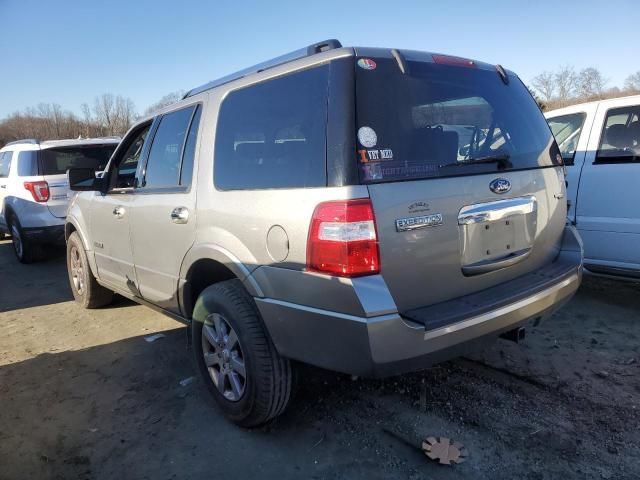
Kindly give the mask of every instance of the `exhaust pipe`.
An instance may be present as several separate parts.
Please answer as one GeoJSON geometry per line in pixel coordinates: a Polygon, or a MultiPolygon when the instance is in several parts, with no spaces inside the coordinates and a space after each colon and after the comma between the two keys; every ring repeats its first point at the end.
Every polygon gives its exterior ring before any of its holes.
{"type": "Polygon", "coordinates": [[[520,327],[515,329],[508,331],[500,335],[499,337],[516,343],[520,343],[524,341],[525,337],[525,327],[520,327]]]}

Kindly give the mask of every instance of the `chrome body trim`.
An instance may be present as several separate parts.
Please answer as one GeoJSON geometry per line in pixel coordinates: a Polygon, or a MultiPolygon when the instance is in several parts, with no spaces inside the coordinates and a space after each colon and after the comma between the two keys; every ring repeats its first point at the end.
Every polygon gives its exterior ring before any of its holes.
{"type": "Polygon", "coordinates": [[[504,219],[516,215],[525,215],[537,211],[537,201],[536,196],[528,196],[470,205],[462,208],[458,214],[458,225],[467,225],[504,219]]]}

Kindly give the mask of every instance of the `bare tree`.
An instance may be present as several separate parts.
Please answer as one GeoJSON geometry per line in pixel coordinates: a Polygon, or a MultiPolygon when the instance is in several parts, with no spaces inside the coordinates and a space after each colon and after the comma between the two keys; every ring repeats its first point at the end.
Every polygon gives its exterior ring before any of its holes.
{"type": "Polygon", "coordinates": [[[146,108],[143,115],[151,115],[156,111],[164,107],[174,103],[182,99],[184,95],[184,91],[180,90],[178,91],[172,92],[163,96],[160,100],[146,108]]]}
{"type": "Polygon", "coordinates": [[[559,69],[554,75],[554,77],[557,95],[557,99],[563,102],[567,101],[575,95],[577,87],[577,76],[572,66],[566,65],[559,68],[559,69]]]}
{"type": "Polygon", "coordinates": [[[136,118],[135,107],[134,103],[131,99],[120,96],[115,97],[115,109],[114,128],[110,135],[124,135],[136,118]]]}
{"type": "Polygon", "coordinates": [[[555,95],[556,88],[555,83],[555,75],[551,72],[546,71],[533,78],[531,83],[534,88],[543,98],[543,100],[549,101],[553,99],[555,95]]]}
{"type": "Polygon", "coordinates": [[[579,97],[590,98],[596,97],[601,98],[602,97],[607,81],[603,76],[599,70],[593,67],[589,67],[580,71],[577,82],[577,89],[579,97]]]}
{"type": "Polygon", "coordinates": [[[624,83],[624,89],[630,92],[640,92],[640,70],[627,77],[624,83]]]}
{"type": "Polygon", "coordinates": [[[113,135],[113,125],[115,113],[114,114],[115,102],[113,94],[103,94],[94,99],[93,114],[96,121],[99,124],[103,127],[107,135],[113,135]]]}
{"type": "Polygon", "coordinates": [[[111,94],[104,94],[94,99],[93,114],[96,122],[102,126],[105,135],[123,135],[128,129],[136,118],[135,106],[132,100],[119,95],[115,96],[111,94]]]}
{"type": "Polygon", "coordinates": [[[82,118],[69,111],[63,109],[59,104],[51,103],[41,103],[34,107],[28,108],[21,112],[13,113],[0,121],[0,146],[10,141],[25,138],[37,138],[41,140],[84,137],[94,137],[106,135],[121,135],[126,132],[136,117],[135,106],[132,100],[124,97],[105,94],[95,99],[93,109],[86,103],[81,105],[82,118]]]}

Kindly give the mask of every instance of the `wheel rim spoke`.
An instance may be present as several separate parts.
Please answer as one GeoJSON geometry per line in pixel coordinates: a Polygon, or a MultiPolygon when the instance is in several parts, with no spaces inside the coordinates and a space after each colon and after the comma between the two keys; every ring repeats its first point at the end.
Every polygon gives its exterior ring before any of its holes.
{"type": "Polygon", "coordinates": [[[219,365],[219,359],[217,354],[213,352],[205,352],[204,355],[205,363],[207,367],[211,367],[215,365],[219,365]]]}
{"type": "Polygon", "coordinates": [[[230,365],[232,370],[240,376],[244,378],[246,378],[246,373],[244,361],[243,359],[237,356],[233,356],[230,361],[230,365]]]}
{"type": "Polygon", "coordinates": [[[216,372],[216,378],[217,380],[216,385],[220,393],[224,395],[225,393],[225,380],[226,374],[220,370],[216,372]]]}
{"type": "Polygon", "coordinates": [[[225,341],[226,346],[229,350],[233,350],[236,345],[238,341],[237,335],[235,331],[231,329],[231,330],[228,335],[226,342],[225,341]]]}
{"type": "Polygon", "coordinates": [[[225,324],[225,323],[222,318],[219,314],[215,314],[213,317],[214,324],[216,332],[217,341],[222,342],[226,333],[225,324]]]}
{"type": "Polygon", "coordinates": [[[213,327],[209,325],[205,324],[203,327],[203,335],[209,344],[210,344],[216,351],[218,347],[217,344],[217,336],[213,327]]]}
{"type": "Polygon", "coordinates": [[[231,372],[228,377],[230,381],[231,391],[235,399],[238,399],[242,395],[243,387],[242,383],[237,373],[231,372]]]}

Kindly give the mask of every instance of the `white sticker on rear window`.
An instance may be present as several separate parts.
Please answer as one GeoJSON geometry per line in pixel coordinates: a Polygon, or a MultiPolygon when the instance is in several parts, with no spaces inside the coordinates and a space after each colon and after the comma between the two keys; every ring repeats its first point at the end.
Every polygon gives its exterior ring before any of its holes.
{"type": "Polygon", "coordinates": [[[371,148],[377,145],[377,134],[371,127],[365,126],[359,129],[357,134],[359,142],[363,146],[367,148],[371,148]]]}

